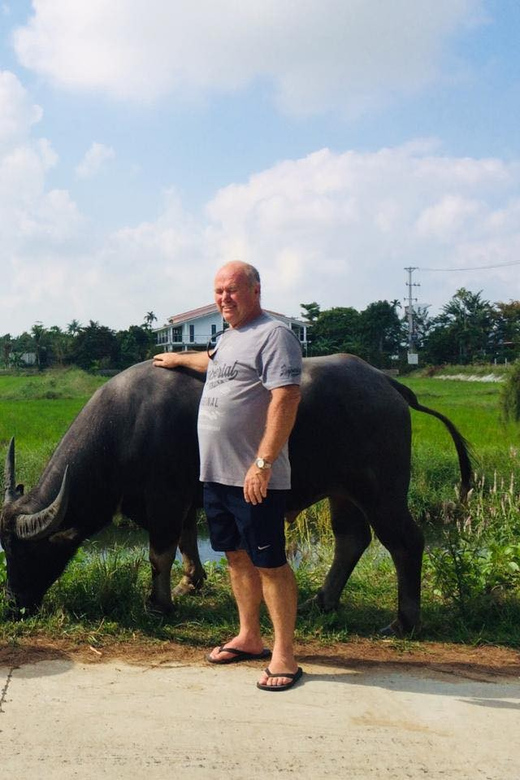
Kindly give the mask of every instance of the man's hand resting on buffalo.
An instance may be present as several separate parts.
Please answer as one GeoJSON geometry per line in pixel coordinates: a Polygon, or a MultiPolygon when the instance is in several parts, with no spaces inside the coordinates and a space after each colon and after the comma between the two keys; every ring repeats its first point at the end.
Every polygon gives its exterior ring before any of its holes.
{"type": "Polygon", "coordinates": [[[161,368],[172,369],[180,367],[186,367],[202,373],[206,372],[209,361],[209,355],[205,352],[164,352],[153,357],[153,366],[161,368]]]}

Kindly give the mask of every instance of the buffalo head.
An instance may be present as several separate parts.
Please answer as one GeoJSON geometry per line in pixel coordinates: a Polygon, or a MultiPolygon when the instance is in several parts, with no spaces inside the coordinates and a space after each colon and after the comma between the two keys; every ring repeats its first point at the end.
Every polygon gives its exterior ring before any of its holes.
{"type": "Polygon", "coordinates": [[[63,570],[76,547],[73,531],[64,532],[60,530],[67,511],[70,488],[68,469],[64,472],[58,492],[45,506],[35,506],[36,500],[33,495],[23,496],[23,488],[16,486],[15,471],[14,440],[11,440],[6,458],[4,477],[4,505],[0,514],[0,542],[6,554],[7,572],[7,598],[15,614],[22,609],[32,611],[39,606],[46,591],[63,570]]]}

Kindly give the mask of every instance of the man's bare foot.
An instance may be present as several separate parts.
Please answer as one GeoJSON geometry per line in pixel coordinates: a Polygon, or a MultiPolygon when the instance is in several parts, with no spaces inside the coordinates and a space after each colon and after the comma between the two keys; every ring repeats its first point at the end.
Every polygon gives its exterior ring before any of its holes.
{"type": "Polygon", "coordinates": [[[264,671],[258,682],[258,686],[262,688],[273,687],[278,687],[285,688],[290,687],[295,681],[293,677],[288,676],[284,676],[284,672],[290,675],[298,674],[299,667],[294,657],[284,656],[278,658],[275,653],[268,667],[264,671]]]}
{"type": "Polygon", "coordinates": [[[285,671],[278,673],[273,673],[270,667],[269,667],[265,669],[263,677],[257,682],[257,687],[262,690],[273,691],[278,691],[287,690],[294,686],[303,675],[303,670],[299,666],[294,673],[285,671]]]}
{"type": "Polygon", "coordinates": [[[246,643],[239,644],[238,638],[234,638],[224,645],[214,648],[207,658],[210,663],[219,664],[226,664],[249,660],[261,660],[271,658],[271,651],[260,643],[255,645],[249,645],[246,643]]]}

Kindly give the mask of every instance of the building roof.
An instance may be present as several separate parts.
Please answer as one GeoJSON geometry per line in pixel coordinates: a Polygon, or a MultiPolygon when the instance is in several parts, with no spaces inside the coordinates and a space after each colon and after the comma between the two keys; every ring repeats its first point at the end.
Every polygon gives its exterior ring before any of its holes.
{"type": "Polygon", "coordinates": [[[213,303],[202,307],[182,313],[174,315],[168,318],[168,323],[173,325],[191,320],[200,318],[218,312],[217,305],[213,303]]]}
{"type": "MultiPolygon", "coordinates": [[[[219,312],[215,302],[207,305],[185,312],[174,315],[168,318],[168,325],[179,325],[188,321],[204,317],[219,312]]],[[[282,318],[289,323],[295,323],[303,326],[309,324],[302,320],[279,313],[267,309],[263,309],[267,313],[278,318],[282,318]]],[[[161,326],[161,328],[157,328],[153,330],[159,330],[167,326],[161,326]]]]}

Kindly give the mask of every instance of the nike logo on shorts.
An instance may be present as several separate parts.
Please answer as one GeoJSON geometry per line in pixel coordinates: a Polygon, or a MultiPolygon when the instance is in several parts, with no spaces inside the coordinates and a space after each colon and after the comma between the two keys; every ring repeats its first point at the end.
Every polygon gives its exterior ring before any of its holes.
{"type": "Polygon", "coordinates": [[[268,545],[262,546],[258,546],[258,550],[261,551],[262,551],[270,547],[271,546],[269,543],[268,545]]]}

